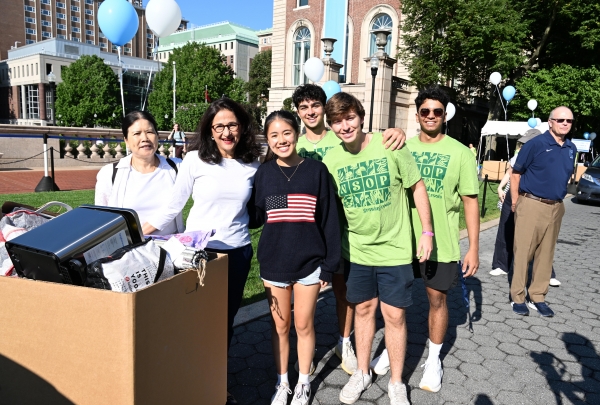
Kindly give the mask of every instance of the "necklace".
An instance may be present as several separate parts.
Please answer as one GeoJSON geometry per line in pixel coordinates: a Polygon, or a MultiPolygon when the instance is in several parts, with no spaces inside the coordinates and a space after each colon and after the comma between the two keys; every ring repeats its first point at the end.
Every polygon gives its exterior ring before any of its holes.
{"type": "Polygon", "coordinates": [[[288,177],[283,171],[280,165],[276,163],[279,168],[281,172],[288,180],[288,182],[292,180],[291,179],[295,174],[301,164],[303,163],[304,159],[296,166],[296,168],[292,174],[292,175],[288,177]]]}

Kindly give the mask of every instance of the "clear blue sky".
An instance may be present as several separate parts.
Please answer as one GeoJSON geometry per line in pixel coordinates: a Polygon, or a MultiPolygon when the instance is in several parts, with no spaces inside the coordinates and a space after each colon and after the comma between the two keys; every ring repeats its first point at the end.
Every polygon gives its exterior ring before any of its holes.
{"type": "MultiPolygon", "coordinates": [[[[271,28],[273,19],[273,0],[176,0],[181,9],[183,18],[187,19],[191,23],[197,25],[204,25],[224,21],[228,21],[246,26],[256,30],[261,29],[271,28]]],[[[144,0],[146,6],[149,0],[144,0]]]]}

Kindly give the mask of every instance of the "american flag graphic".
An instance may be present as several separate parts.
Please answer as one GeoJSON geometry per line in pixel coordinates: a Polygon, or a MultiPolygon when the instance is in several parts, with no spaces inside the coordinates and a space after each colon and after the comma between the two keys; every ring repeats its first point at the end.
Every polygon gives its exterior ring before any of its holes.
{"type": "Polygon", "coordinates": [[[289,194],[287,195],[280,195],[268,196],[266,199],[266,209],[268,217],[267,223],[290,222],[315,222],[314,215],[316,207],[317,197],[306,194],[289,194]]]}

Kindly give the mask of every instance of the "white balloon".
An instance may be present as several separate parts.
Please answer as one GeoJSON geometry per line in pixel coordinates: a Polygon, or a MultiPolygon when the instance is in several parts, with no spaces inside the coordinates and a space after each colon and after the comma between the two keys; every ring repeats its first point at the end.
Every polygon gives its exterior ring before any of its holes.
{"type": "Polygon", "coordinates": [[[322,60],[316,57],[312,57],[305,61],[304,68],[304,73],[311,81],[316,82],[320,81],[324,74],[325,69],[322,60]]]}
{"type": "Polygon", "coordinates": [[[540,125],[541,125],[542,122],[540,118],[536,118],[537,123],[536,127],[540,125]]]}
{"type": "Polygon", "coordinates": [[[489,80],[492,84],[497,85],[501,82],[502,78],[501,74],[498,72],[493,72],[490,76],[489,80]]]}
{"type": "Polygon", "coordinates": [[[153,32],[160,38],[173,34],[181,24],[182,16],[180,6],[173,0],[150,0],[146,8],[146,16],[148,25],[153,32]]]}
{"type": "Polygon", "coordinates": [[[593,140],[591,141],[595,140],[597,134],[595,132],[591,132],[593,133],[590,133],[590,140],[593,140]]]}
{"type": "Polygon", "coordinates": [[[538,104],[536,100],[532,99],[528,101],[527,106],[531,111],[534,111],[537,107],[538,104]]]}
{"type": "Polygon", "coordinates": [[[449,102],[446,108],[446,121],[448,121],[452,119],[455,115],[456,111],[456,108],[453,103],[449,102]]]}

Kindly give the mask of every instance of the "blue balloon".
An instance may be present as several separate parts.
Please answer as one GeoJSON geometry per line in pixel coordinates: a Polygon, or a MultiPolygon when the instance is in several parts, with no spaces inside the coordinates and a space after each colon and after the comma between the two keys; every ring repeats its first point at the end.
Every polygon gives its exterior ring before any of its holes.
{"type": "Polygon", "coordinates": [[[583,136],[587,141],[590,137],[590,133],[586,132],[583,134],[583,136]]]}
{"type": "Polygon", "coordinates": [[[504,99],[509,102],[513,99],[516,93],[516,89],[512,86],[507,86],[503,89],[502,94],[504,99]]]}
{"type": "Polygon", "coordinates": [[[328,100],[334,95],[337,93],[341,92],[341,89],[340,84],[332,80],[329,81],[325,82],[322,86],[322,88],[326,94],[328,100]]]}
{"type": "Polygon", "coordinates": [[[535,128],[537,126],[537,122],[536,118],[529,118],[528,120],[528,124],[531,128],[535,128]]]}
{"type": "Polygon", "coordinates": [[[97,16],[98,24],[103,34],[114,44],[118,46],[122,46],[129,42],[135,35],[138,29],[139,22],[137,13],[132,4],[125,0],[106,0],[99,7],[97,16]]]}

